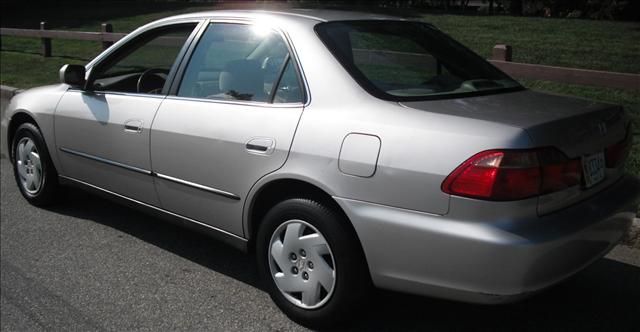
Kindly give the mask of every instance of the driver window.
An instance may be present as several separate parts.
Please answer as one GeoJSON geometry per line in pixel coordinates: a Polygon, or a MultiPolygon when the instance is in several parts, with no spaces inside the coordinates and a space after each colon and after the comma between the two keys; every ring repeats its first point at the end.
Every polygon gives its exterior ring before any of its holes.
{"type": "Polygon", "coordinates": [[[110,91],[155,94],[160,94],[166,82],[168,74],[175,62],[178,54],[196,25],[197,24],[182,24],[154,30],[131,41],[117,50],[112,56],[99,65],[94,76],[93,89],[100,91],[110,91]]]}

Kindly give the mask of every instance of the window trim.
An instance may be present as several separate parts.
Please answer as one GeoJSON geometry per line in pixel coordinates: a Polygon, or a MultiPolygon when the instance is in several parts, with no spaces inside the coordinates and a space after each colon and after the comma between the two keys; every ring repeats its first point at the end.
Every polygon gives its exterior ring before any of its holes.
{"type": "Polygon", "coordinates": [[[527,90],[519,82],[456,40],[442,32],[434,26],[428,23],[418,21],[396,20],[388,20],[382,22],[393,22],[416,23],[423,24],[448,37],[456,45],[469,50],[472,56],[488,64],[502,74],[518,83],[518,86],[500,89],[490,90],[483,90],[468,92],[441,94],[437,94],[418,96],[398,96],[387,93],[376,86],[352,63],[350,63],[336,52],[336,48],[327,38],[323,38],[323,34],[321,30],[324,25],[340,22],[348,23],[351,22],[368,22],[379,23],[382,21],[376,20],[343,20],[339,21],[322,22],[315,25],[314,28],[316,35],[331,54],[341,65],[352,79],[361,87],[372,96],[386,101],[403,102],[455,99],[489,95],[506,93],[527,90]]]}
{"type": "Polygon", "coordinates": [[[284,75],[286,69],[289,63],[290,59],[290,55],[288,53],[285,58],[278,71],[277,78],[274,82],[269,96],[269,103],[272,104],[274,103],[275,95],[284,75]]]}
{"type": "Polygon", "coordinates": [[[146,97],[163,98],[168,94],[169,88],[173,83],[175,76],[175,71],[182,62],[187,50],[196,38],[197,33],[201,28],[206,19],[198,18],[173,20],[152,25],[145,29],[142,27],[129,34],[116,43],[113,47],[108,49],[99,55],[86,65],[85,84],[83,88],[70,88],[70,90],[78,90],[105,95],[113,94],[118,95],[146,97]],[[188,24],[195,24],[193,30],[178,53],[167,76],[166,82],[160,94],[154,94],[135,92],[104,90],[94,90],[89,88],[89,85],[93,83],[92,74],[93,70],[99,68],[113,57],[118,55],[119,51],[156,30],[169,28],[172,26],[186,25],[188,24]]]}
{"type": "MultiPolygon", "coordinates": [[[[302,89],[302,102],[284,103],[273,103],[270,97],[271,102],[255,101],[228,100],[178,96],[177,94],[192,56],[204,33],[211,24],[231,24],[254,25],[259,23],[253,19],[233,18],[211,18],[203,21],[195,39],[192,41],[185,53],[173,79],[166,98],[181,100],[200,101],[217,103],[282,108],[301,107],[305,107],[311,102],[308,85],[301,66],[291,40],[285,31],[279,27],[269,25],[282,39],[288,50],[288,61],[293,61],[294,67],[299,84],[302,89]]],[[[277,80],[278,82],[284,73],[281,71],[277,80]]]]}

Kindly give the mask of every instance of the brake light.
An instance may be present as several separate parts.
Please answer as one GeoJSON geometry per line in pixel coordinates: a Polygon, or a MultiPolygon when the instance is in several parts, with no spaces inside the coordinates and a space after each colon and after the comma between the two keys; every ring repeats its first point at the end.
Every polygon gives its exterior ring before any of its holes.
{"type": "Polygon", "coordinates": [[[632,144],[632,140],[631,129],[629,125],[626,136],[623,140],[606,148],[605,153],[606,157],[606,168],[614,168],[624,163],[630,152],[632,144]]]}
{"type": "Polygon", "coordinates": [[[521,150],[492,150],[481,152],[470,158],[452,172],[442,184],[442,190],[449,194],[467,197],[498,201],[517,200],[549,193],[580,184],[582,173],[579,160],[570,160],[558,150],[553,148],[521,150]]]}

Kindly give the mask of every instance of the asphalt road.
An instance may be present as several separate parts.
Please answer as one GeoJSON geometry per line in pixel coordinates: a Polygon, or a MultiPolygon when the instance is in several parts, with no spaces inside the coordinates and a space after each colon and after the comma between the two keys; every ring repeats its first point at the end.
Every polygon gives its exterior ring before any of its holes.
{"type": "MultiPolygon", "coordinates": [[[[6,159],[1,159],[0,327],[2,331],[18,330],[111,331],[146,330],[160,331],[175,330],[258,331],[303,329],[279,312],[257,281],[253,259],[233,249],[194,232],[165,223],[76,190],[70,190],[59,205],[46,209],[32,207],[21,197],[14,183],[12,170],[6,159]]],[[[571,279],[525,302],[500,306],[479,306],[379,291],[372,292],[372,299],[350,328],[356,330],[510,330],[638,331],[640,327],[640,251],[618,246],[611,254],[571,279]]]]}

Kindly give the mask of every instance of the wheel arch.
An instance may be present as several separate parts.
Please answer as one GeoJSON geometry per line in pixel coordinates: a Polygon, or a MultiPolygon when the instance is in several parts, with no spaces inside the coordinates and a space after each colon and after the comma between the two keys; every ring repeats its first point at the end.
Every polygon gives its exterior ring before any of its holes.
{"type": "Polygon", "coordinates": [[[361,251],[362,256],[366,264],[366,257],[359,237],[353,225],[345,212],[328,191],[309,179],[292,176],[284,176],[279,178],[268,180],[259,185],[257,189],[254,187],[253,194],[248,199],[245,217],[245,237],[249,240],[248,245],[248,252],[254,251],[256,235],[263,217],[275,204],[290,198],[307,198],[316,200],[320,203],[325,204],[341,215],[343,220],[347,223],[361,251]]]}
{"type": "Polygon", "coordinates": [[[25,110],[16,110],[12,115],[8,122],[7,131],[7,144],[7,148],[8,156],[11,162],[15,161],[12,149],[13,140],[16,132],[19,126],[25,123],[31,123],[35,126],[41,131],[41,128],[37,121],[35,116],[29,112],[25,110]]]}

